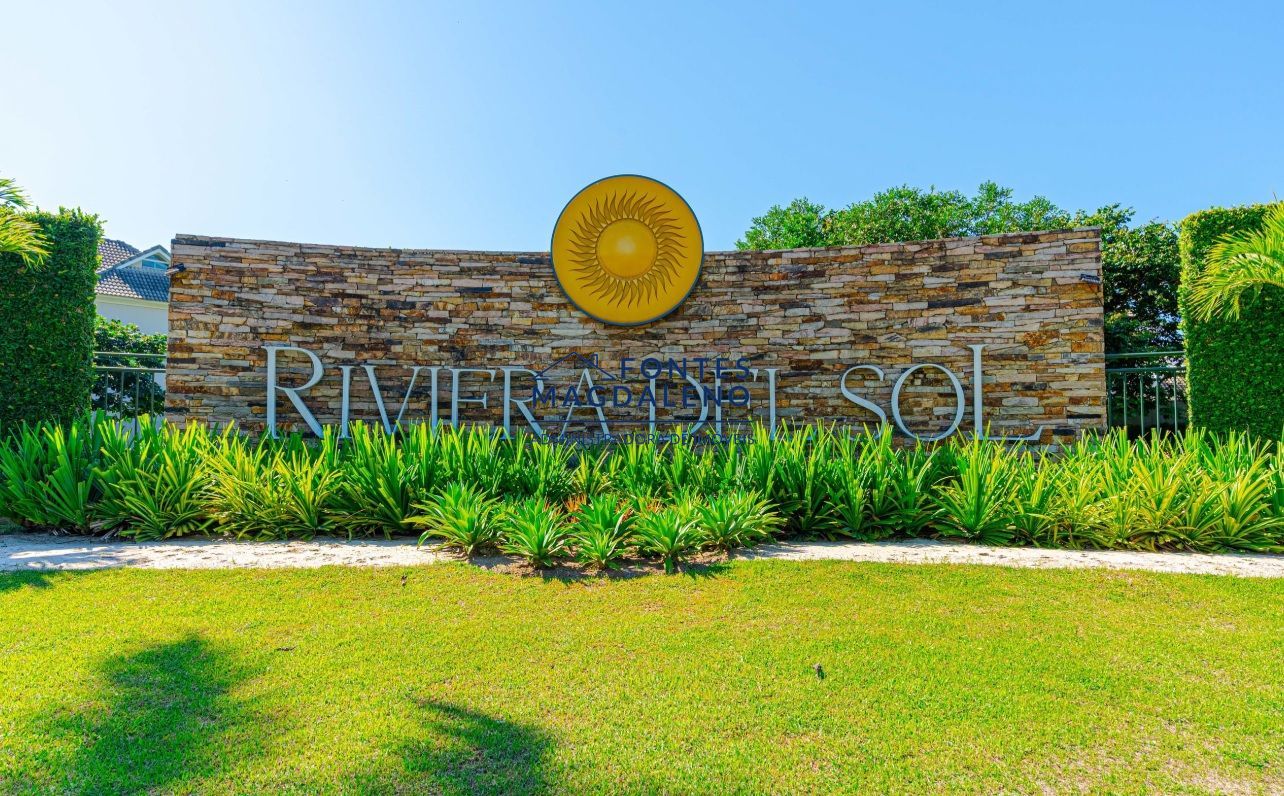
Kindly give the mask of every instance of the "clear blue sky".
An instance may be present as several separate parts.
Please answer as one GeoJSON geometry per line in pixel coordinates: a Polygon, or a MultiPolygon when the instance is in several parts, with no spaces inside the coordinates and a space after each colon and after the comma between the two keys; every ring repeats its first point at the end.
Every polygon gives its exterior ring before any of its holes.
{"type": "Polygon", "coordinates": [[[837,207],[901,183],[971,190],[988,178],[1013,187],[1022,198],[1039,193],[1070,209],[1123,201],[1145,218],[1177,219],[1204,206],[1269,201],[1284,189],[1284,3],[801,3],[686,3],[493,3],[130,3],[12,2],[1,11],[4,71],[0,113],[0,174],[17,178],[42,206],[79,205],[105,217],[108,234],[147,247],[180,232],[378,246],[543,250],[562,204],[590,180],[625,171],[657,177],[683,193],[701,220],[709,250],[730,248],[755,214],[800,195],[837,207]]]}

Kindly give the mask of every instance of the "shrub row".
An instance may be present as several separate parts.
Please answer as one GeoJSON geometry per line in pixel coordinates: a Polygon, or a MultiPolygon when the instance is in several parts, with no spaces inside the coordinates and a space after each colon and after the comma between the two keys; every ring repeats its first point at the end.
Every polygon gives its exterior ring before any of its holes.
{"type": "Polygon", "coordinates": [[[350,439],[253,438],[198,426],[131,426],[97,418],[70,425],[28,425],[0,447],[0,515],[27,527],[152,539],[208,532],[252,539],[306,538],[316,534],[385,535],[423,534],[470,553],[498,547],[541,564],[572,555],[603,566],[632,553],[658,555],[670,564],[699,547],[732,548],[776,537],[880,539],[933,536],[1000,544],[1137,549],[1284,551],[1284,464],[1274,444],[1239,434],[1216,436],[1198,431],[1131,442],[1119,433],[1085,440],[1055,455],[974,439],[958,439],[931,447],[896,448],[889,434],[847,435],[817,425],[780,431],[773,437],[760,427],[748,441],[637,443],[593,450],[546,444],[524,436],[506,438],[491,430],[411,427],[390,436],[377,427],[353,425],[350,439]]]}

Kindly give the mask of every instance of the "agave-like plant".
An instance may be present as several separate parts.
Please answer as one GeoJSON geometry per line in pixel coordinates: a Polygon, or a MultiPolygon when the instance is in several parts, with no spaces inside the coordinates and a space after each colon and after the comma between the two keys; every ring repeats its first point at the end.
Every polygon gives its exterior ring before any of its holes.
{"type": "Polygon", "coordinates": [[[1054,503],[1057,492],[1059,469],[1055,459],[1045,456],[1036,456],[1028,451],[1019,454],[1013,472],[1014,485],[1012,526],[1015,534],[1014,541],[1020,544],[1038,544],[1049,537],[1055,524],[1054,503]]]}
{"type": "Polygon", "coordinates": [[[603,448],[595,450],[581,450],[571,475],[572,493],[585,498],[592,498],[606,493],[612,488],[616,465],[619,460],[611,454],[611,450],[603,448]]]}
{"type": "Polygon", "coordinates": [[[342,471],[335,498],[336,526],[351,536],[378,532],[389,538],[412,531],[414,526],[410,518],[417,512],[416,505],[430,495],[439,480],[440,466],[427,435],[431,433],[425,428],[418,428],[410,435],[388,434],[381,428],[353,422],[342,460],[342,471]]]}
{"type": "Polygon", "coordinates": [[[633,522],[635,514],[622,504],[618,498],[607,495],[598,495],[581,506],[574,516],[573,539],[579,560],[593,567],[601,569],[615,569],[624,557],[633,541],[633,522]]]}
{"type": "Polygon", "coordinates": [[[452,482],[439,492],[430,501],[417,505],[421,513],[407,518],[408,523],[427,528],[418,540],[421,546],[434,537],[442,540],[443,547],[456,549],[471,557],[486,548],[493,547],[498,540],[500,531],[497,514],[497,501],[486,492],[474,486],[458,482],[452,482]]]}
{"type": "Polygon", "coordinates": [[[776,448],[772,460],[770,476],[766,480],[770,490],[762,492],[783,518],[790,533],[806,536],[831,536],[841,525],[832,499],[840,467],[832,431],[822,423],[796,428],[784,427],[775,440],[776,448]]]}
{"type": "Polygon", "coordinates": [[[320,518],[310,523],[298,519],[297,500],[288,493],[300,487],[290,485],[295,464],[283,464],[283,460],[301,455],[288,442],[285,448],[266,436],[253,440],[240,436],[229,428],[214,444],[206,462],[210,475],[207,501],[210,513],[222,531],[239,538],[282,539],[297,535],[307,537],[319,530],[320,518]]]}
{"type": "Polygon", "coordinates": [[[933,519],[935,510],[930,496],[947,471],[945,447],[929,448],[919,444],[907,449],[895,449],[891,433],[872,434],[867,431],[859,447],[860,469],[865,487],[869,525],[865,538],[878,539],[894,536],[917,537],[925,531],[933,519]]]}
{"type": "Polygon", "coordinates": [[[704,536],[690,506],[686,504],[677,504],[641,515],[637,520],[635,526],[639,547],[643,552],[659,556],[663,563],[666,573],[673,574],[688,556],[699,549],[705,540],[704,536]]]}
{"type": "Polygon", "coordinates": [[[736,548],[749,547],[771,539],[773,535],[783,524],[781,518],[773,512],[765,499],[753,492],[735,492],[711,497],[707,503],[694,505],[693,516],[706,545],[718,550],[729,551],[736,548]]]}
{"type": "Polygon", "coordinates": [[[507,508],[503,513],[500,548],[503,552],[520,556],[538,568],[546,568],[552,565],[554,559],[566,555],[571,541],[571,534],[560,511],[540,498],[529,498],[507,508]]]}
{"type": "Polygon", "coordinates": [[[573,452],[572,446],[540,442],[527,433],[520,433],[506,442],[504,450],[508,453],[511,486],[514,493],[523,496],[532,496],[555,502],[564,501],[575,492],[572,472],[569,465],[573,452]]]}
{"type": "Polygon", "coordinates": [[[94,513],[106,528],[115,528],[120,536],[144,541],[161,539],[203,532],[215,521],[209,511],[209,436],[205,426],[193,423],[182,429],[170,425],[158,426],[144,416],[138,424],[104,423],[101,429],[101,463],[95,468],[102,494],[94,513]]]}
{"type": "Polygon", "coordinates": [[[504,439],[502,429],[483,428],[478,425],[459,428],[447,428],[440,430],[440,479],[471,484],[496,497],[500,497],[513,487],[512,444],[504,439]]]}
{"type": "Polygon", "coordinates": [[[1174,449],[1156,434],[1148,440],[1138,441],[1127,481],[1113,485],[1110,493],[1113,504],[1112,530],[1117,537],[1133,547],[1150,550],[1190,547],[1191,512],[1197,511],[1211,495],[1201,483],[1201,479],[1191,466],[1191,457],[1188,452],[1174,449]]]}
{"type": "Polygon", "coordinates": [[[617,446],[610,455],[617,462],[614,468],[614,488],[622,494],[637,496],[650,496],[662,494],[665,481],[665,466],[659,450],[652,444],[635,441],[630,441],[617,446]]]}
{"type": "Polygon", "coordinates": [[[952,452],[958,468],[958,478],[940,486],[933,499],[938,509],[936,524],[943,536],[957,536],[989,544],[1006,544],[1011,542],[1015,533],[1015,479],[1011,453],[1001,445],[975,438],[952,452]]]}
{"type": "Polygon", "coordinates": [[[1205,259],[1204,268],[1191,284],[1188,299],[1193,315],[1201,321],[1219,315],[1232,319],[1238,318],[1245,299],[1254,297],[1264,288],[1270,286],[1284,289],[1284,202],[1268,209],[1260,228],[1225,236],[1212,246],[1205,259]]]}
{"type": "Polygon", "coordinates": [[[308,538],[333,530],[336,518],[336,498],[341,472],[332,464],[335,441],[332,433],[326,433],[319,448],[281,452],[273,464],[272,471],[278,496],[278,516],[276,527],[283,538],[308,538]]]}
{"type": "Polygon", "coordinates": [[[93,513],[99,490],[98,476],[95,470],[98,434],[103,422],[95,416],[75,422],[66,427],[53,422],[21,426],[8,445],[0,445],[0,515],[30,526],[85,533],[91,531],[95,518],[93,513]]]}

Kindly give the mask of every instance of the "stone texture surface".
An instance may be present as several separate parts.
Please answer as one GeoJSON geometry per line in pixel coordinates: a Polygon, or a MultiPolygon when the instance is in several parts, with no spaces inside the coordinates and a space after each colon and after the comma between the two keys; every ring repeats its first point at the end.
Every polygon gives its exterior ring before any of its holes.
{"type": "MultiPolygon", "coordinates": [[[[637,328],[608,327],[582,314],[563,297],[546,253],[375,249],[179,235],[173,242],[173,262],[186,268],[171,280],[168,411],[172,418],[263,427],[266,405],[266,345],[299,345],[316,353],[326,366],[325,377],[302,396],[321,422],[338,422],[342,364],[357,366],[351,382],[352,419],[376,420],[380,415],[362,365],[374,365],[387,411],[395,417],[409,384],[410,366],[543,368],[571,352],[597,356],[604,370],[615,373],[625,357],[687,358],[695,372],[694,358],[749,358],[757,379],[728,376],[722,388],[744,384],[750,406],[722,406],[724,431],[744,420],[769,416],[766,369],[777,369],[776,412],[779,420],[828,420],[859,425],[876,417],[839,393],[840,376],[855,365],[878,365],[887,377],[879,382],[870,369],[853,373],[846,383],[853,392],[890,412],[892,382],[910,365],[942,364],[958,375],[967,404],[961,431],[972,430],[972,354],[967,344],[983,344],[985,421],[993,434],[1022,435],[1044,425],[1043,444],[1063,442],[1104,424],[1105,371],[1099,233],[1095,228],[842,248],[706,253],[700,283],[682,307],[661,321],[637,328]]],[[[926,367],[906,381],[899,405],[910,429],[925,436],[947,428],[956,410],[955,392],[943,372],[926,367]]],[[[488,405],[462,404],[460,419],[499,422],[502,373],[458,375],[461,397],[489,397],[488,405]]],[[[434,395],[422,373],[406,405],[405,420],[427,419],[436,399],[440,418],[449,419],[453,373],[443,369],[434,395]]],[[[301,385],[311,369],[303,354],[282,354],[280,384],[301,385]]],[[[613,431],[650,420],[646,411],[606,408],[613,431]]],[[[550,382],[575,383],[581,371],[568,362],[546,374],[550,382]]],[[[694,414],[694,406],[657,409],[659,427],[694,414]]],[[[277,399],[279,421],[303,425],[283,395],[277,399]]],[[[566,408],[548,407],[537,413],[546,425],[565,416],[566,408]]],[[[517,373],[515,391],[529,396],[533,378],[517,373]]],[[[594,412],[581,408],[573,418],[595,421],[594,412]]],[[[712,376],[695,379],[709,388],[712,376]]]]}

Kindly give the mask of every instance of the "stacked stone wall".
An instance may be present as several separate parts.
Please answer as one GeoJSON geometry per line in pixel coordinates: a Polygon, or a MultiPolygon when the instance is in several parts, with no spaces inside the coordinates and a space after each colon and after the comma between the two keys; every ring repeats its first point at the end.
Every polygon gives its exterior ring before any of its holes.
{"type": "MultiPolygon", "coordinates": [[[[657,322],[635,329],[606,326],[581,314],[559,290],[547,253],[374,249],[181,235],[173,241],[173,263],[183,267],[171,284],[167,410],[173,418],[263,428],[268,416],[268,350],[276,345],[277,385],[296,388],[314,375],[314,362],[297,347],[315,354],[322,368],[319,382],[297,395],[319,424],[341,422],[346,381],[349,420],[474,421],[527,425],[520,407],[508,399],[530,398],[538,372],[545,385],[584,387],[584,371],[599,389],[625,384],[635,394],[648,385],[639,368],[644,360],[687,363],[689,375],[663,373],[654,386],[670,385],[665,402],[596,408],[538,403],[526,405],[545,432],[557,432],[570,411],[573,425],[645,428],[668,428],[704,417],[706,428],[733,429],[748,421],[824,421],[855,425],[877,421],[879,411],[921,437],[949,430],[962,407],[958,431],[971,432],[975,423],[975,363],[979,353],[983,382],[983,422],[994,436],[1026,436],[1041,428],[1039,443],[1063,442],[1105,425],[1105,375],[1099,233],[1095,228],[859,247],[706,254],[699,284],[679,310],[657,322]],[[724,392],[741,385],[748,404],[728,400],[724,392]],[[384,399],[381,412],[370,375],[384,399]]],[[[276,392],[276,423],[303,428],[308,424],[285,392],[276,392]]]]}

